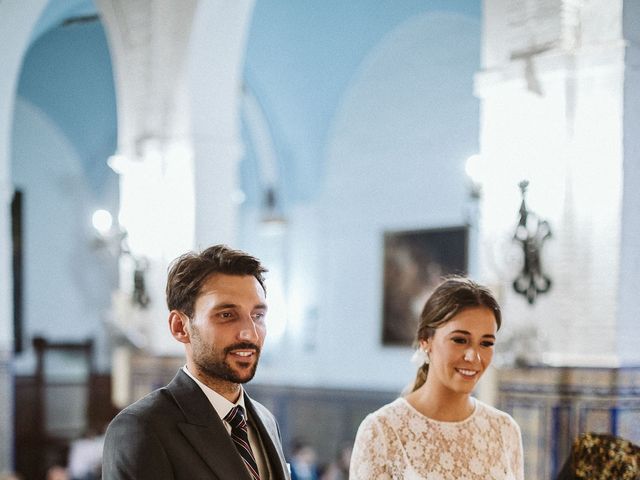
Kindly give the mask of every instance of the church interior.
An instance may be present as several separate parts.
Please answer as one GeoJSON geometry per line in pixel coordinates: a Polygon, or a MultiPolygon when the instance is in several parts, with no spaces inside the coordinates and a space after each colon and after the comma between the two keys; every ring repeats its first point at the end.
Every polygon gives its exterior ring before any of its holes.
{"type": "Polygon", "coordinates": [[[286,455],[293,457],[301,444],[311,450],[319,468],[337,461],[366,415],[401,394],[416,374],[411,362],[417,315],[435,281],[447,274],[466,274],[492,288],[504,311],[494,361],[475,394],[513,416],[522,430],[527,480],[556,479],[580,433],[603,433],[640,444],[640,134],[640,3],[634,0],[322,0],[0,0],[0,427],[0,472],[14,471],[24,480],[41,480],[52,465],[68,468],[73,444],[100,434],[116,412],[167,382],[184,363],[183,351],[168,331],[164,291],[168,264],[183,252],[223,243],[256,255],[267,267],[268,335],[256,377],[245,388],[278,418],[286,455]]]}

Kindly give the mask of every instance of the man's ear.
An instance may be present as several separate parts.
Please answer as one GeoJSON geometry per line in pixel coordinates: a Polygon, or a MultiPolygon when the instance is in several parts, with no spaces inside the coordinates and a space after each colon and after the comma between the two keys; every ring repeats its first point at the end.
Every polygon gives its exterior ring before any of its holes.
{"type": "Polygon", "coordinates": [[[172,310],[169,315],[168,321],[170,330],[172,334],[175,339],[182,343],[190,343],[190,337],[187,324],[189,320],[187,316],[184,313],[177,310],[172,310]]]}

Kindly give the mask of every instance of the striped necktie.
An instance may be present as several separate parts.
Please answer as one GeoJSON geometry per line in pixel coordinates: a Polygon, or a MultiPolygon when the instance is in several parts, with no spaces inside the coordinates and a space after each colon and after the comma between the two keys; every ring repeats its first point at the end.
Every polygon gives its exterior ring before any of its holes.
{"type": "Polygon", "coordinates": [[[238,405],[231,409],[224,419],[231,427],[231,437],[237,450],[245,464],[253,480],[260,480],[257,464],[249,443],[248,437],[247,424],[242,406],[238,405]]]}

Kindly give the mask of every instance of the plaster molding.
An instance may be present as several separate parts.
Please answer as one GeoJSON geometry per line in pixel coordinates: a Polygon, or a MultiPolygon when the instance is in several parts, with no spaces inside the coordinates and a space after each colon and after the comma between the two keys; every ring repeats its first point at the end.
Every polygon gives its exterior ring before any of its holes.
{"type": "Polygon", "coordinates": [[[498,67],[483,70],[475,74],[474,83],[474,94],[481,99],[501,92],[495,87],[518,88],[526,85],[527,67],[534,68],[536,76],[541,79],[578,77],[582,78],[600,76],[604,73],[608,72],[624,74],[627,47],[627,43],[621,40],[604,45],[593,45],[573,51],[556,50],[539,53],[528,57],[516,58],[498,67]],[[527,62],[531,62],[528,67],[527,62]]]}
{"type": "Polygon", "coordinates": [[[113,0],[98,0],[97,4],[102,16],[111,50],[115,74],[118,111],[119,150],[131,156],[143,156],[150,142],[160,144],[160,149],[175,138],[183,137],[188,133],[186,96],[180,91],[184,88],[185,68],[192,24],[197,0],[172,0],[165,2],[113,0]]]}

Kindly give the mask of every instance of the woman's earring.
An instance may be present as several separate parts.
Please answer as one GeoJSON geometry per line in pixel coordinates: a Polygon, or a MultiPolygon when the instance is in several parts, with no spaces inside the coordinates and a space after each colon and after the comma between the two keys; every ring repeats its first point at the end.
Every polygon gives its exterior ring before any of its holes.
{"type": "Polygon", "coordinates": [[[430,359],[427,351],[422,349],[423,348],[418,348],[414,353],[411,359],[411,362],[415,364],[419,367],[421,367],[426,364],[427,366],[429,363],[430,359]]]}

